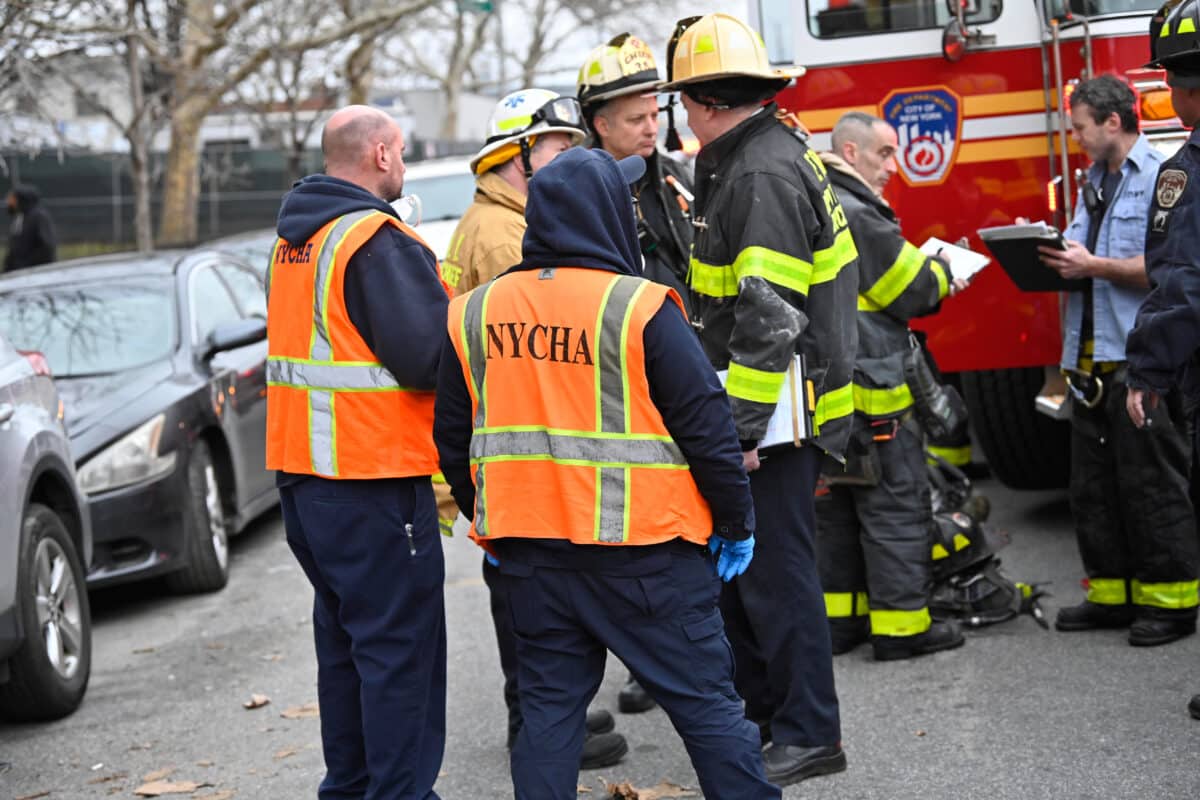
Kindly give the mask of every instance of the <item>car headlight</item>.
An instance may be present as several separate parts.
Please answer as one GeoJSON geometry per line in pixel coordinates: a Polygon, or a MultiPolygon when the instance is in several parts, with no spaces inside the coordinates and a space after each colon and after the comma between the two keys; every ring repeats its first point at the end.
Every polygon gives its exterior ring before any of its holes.
{"type": "Polygon", "coordinates": [[[165,414],[159,414],[102,451],[79,469],[77,478],[80,489],[90,495],[149,480],[169,472],[175,466],[176,456],[175,452],[159,455],[158,448],[165,420],[165,414]]]}

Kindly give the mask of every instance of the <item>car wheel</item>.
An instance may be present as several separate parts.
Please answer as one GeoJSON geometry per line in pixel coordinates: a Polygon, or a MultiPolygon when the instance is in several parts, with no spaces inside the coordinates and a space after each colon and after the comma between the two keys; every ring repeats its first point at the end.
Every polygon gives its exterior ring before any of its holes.
{"type": "Polygon", "coordinates": [[[229,565],[228,528],[221,500],[221,488],[208,446],[204,441],[198,441],[193,448],[187,471],[188,490],[185,513],[185,552],[187,564],[184,568],[168,575],[166,579],[170,590],[180,593],[210,592],[223,588],[228,581],[229,565]]]}
{"type": "Polygon", "coordinates": [[[0,686],[0,718],[24,721],[57,719],[72,713],[81,703],[89,679],[92,648],[90,610],[85,585],[85,574],[67,529],[59,515],[43,504],[29,504],[22,521],[17,580],[17,600],[25,641],[9,661],[10,681],[0,686]]]}

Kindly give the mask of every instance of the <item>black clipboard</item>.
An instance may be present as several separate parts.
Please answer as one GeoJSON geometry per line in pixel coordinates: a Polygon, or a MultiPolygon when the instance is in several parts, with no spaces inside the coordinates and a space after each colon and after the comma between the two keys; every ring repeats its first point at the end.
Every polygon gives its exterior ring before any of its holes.
{"type": "Polygon", "coordinates": [[[1041,261],[1037,247],[1046,247],[1066,251],[1067,244],[1058,230],[1040,223],[1031,225],[1014,225],[980,229],[976,232],[1004,270],[1020,290],[1029,292],[1082,290],[1087,284],[1087,279],[1066,279],[1041,261]]]}

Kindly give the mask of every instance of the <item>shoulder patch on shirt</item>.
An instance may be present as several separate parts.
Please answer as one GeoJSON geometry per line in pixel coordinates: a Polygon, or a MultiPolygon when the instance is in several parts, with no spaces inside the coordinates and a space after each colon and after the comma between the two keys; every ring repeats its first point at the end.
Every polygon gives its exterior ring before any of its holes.
{"type": "Polygon", "coordinates": [[[1152,224],[1151,228],[1152,232],[1161,234],[1167,232],[1171,211],[1163,209],[1155,209],[1153,213],[1152,224]]]}
{"type": "Polygon", "coordinates": [[[1156,199],[1159,206],[1165,209],[1169,209],[1175,206],[1181,197],[1187,185],[1188,179],[1188,174],[1182,170],[1172,169],[1162,170],[1159,175],[1156,190],[1156,199]]]}

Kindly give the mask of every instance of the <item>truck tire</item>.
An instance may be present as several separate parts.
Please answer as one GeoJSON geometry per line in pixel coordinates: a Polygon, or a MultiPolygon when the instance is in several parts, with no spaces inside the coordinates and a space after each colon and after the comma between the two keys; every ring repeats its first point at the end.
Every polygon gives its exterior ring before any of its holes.
{"type": "Polygon", "coordinates": [[[228,527],[221,501],[221,487],[208,445],[201,439],[194,445],[187,469],[188,493],[185,511],[186,567],[166,576],[166,584],[171,591],[180,594],[211,592],[222,589],[228,581],[229,571],[228,527]]]}
{"type": "Polygon", "coordinates": [[[1042,367],[960,372],[964,398],[968,407],[970,425],[993,473],[1003,484],[1015,489],[1062,489],[1068,485],[1070,462],[1069,422],[1055,420],[1035,410],[1034,402],[1045,378],[1042,367]]]}
{"type": "Polygon", "coordinates": [[[52,509],[38,503],[30,503],[23,516],[17,570],[17,600],[25,641],[9,660],[10,679],[0,686],[0,718],[12,721],[41,721],[59,719],[72,713],[81,703],[89,681],[92,649],[90,610],[85,584],[85,575],[74,545],[62,520],[52,509]]]}

